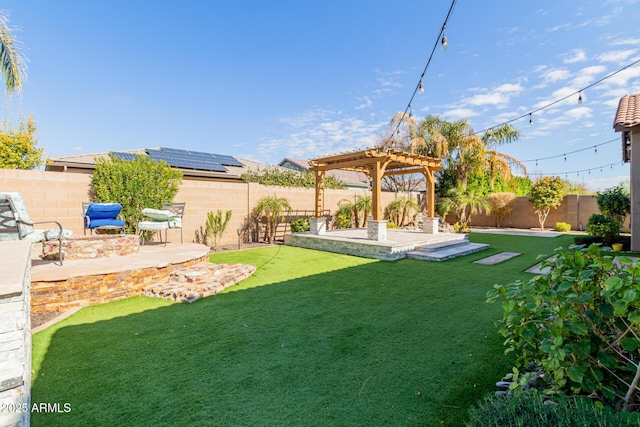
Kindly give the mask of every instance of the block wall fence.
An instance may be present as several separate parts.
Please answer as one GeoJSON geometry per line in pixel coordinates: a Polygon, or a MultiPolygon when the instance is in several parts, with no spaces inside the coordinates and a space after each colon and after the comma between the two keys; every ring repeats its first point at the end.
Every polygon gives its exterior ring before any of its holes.
{"type": "MultiPolygon", "coordinates": [[[[232,210],[232,217],[220,244],[227,245],[237,243],[236,229],[246,229],[252,209],[261,197],[274,195],[287,198],[294,210],[314,210],[315,189],[292,188],[269,186],[253,183],[224,182],[183,179],[183,183],[175,198],[175,202],[187,202],[183,224],[183,234],[185,242],[195,241],[197,231],[205,225],[208,212],[232,210]]],[[[75,235],[83,235],[83,226],[81,202],[89,201],[90,174],[71,173],[29,170],[18,170],[0,169],[0,192],[16,191],[21,193],[33,221],[57,220],[75,235]]],[[[585,229],[588,216],[599,211],[594,196],[580,196],[572,195],[566,197],[559,208],[551,211],[544,226],[551,228],[559,221],[570,223],[574,230],[585,229]]],[[[538,219],[526,197],[518,197],[514,211],[503,220],[502,227],[527,228],[539,227],[538,219]]],[[[335,215],[340,199],[352,199],[361,192],[350,190],[324,190],[324,209],[335,215]]],[[[493,215],[479,214],[472,217],[472,226],[496,226],[493,215]]],[[[402,194],[382,192],[382,205],[385,206],[402,194]]],[[[169,241],[175,242],[179,237],[179,230],[169,230],[169,241]]],[[[244,239],[256,237],[245,234],[244,239]]],[[[628,218],[624,225],[628,231],[628,218]]]]}

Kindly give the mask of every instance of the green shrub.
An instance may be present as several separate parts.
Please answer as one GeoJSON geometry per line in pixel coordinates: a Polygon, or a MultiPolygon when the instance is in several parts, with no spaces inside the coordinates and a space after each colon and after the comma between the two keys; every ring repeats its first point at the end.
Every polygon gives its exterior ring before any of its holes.
{"type": "Polygon", "coordinates": [[[289,223],[291,227],[292,232],[302,232],[309,231],[310,227],[310,222],[309,218],[299,218],[295,220],[294,220],[289,223]]]}
{"type": "MultiPolygon", "coordinates": [[[[294,187],[315,188],[316,182],[315,173],[308,171],[304,172],[300,172],[289,169],[277,167],[267,167],[267,168],[255,170],[250,170],[241,175],[241,179],[245,182],[254,182],[266,185],[275,186],[294,187]]],[[[346,188],[346,184],[342,181],[331,175],[325,175],[323,181],[323,188],[328,189],[342,189],[346,188]]]]}
{"type": "Polygon", "coordinates": [[[488,397],[469,411],[470,419],[466,427],[503,427],[507,426],[540,427],[581,427],[638,426],[637,417],[630,417],[627,413],[616,412],[608,408],[599,408],[587,399],[567,399],[558,403],[546,401],[540,395],[526,395],[522,392],[505,397],[488,397]]]}
{"type": "Polygon", "coordinates": [[[557,222],[554,228],[554,231],[563,232],[567,232],[571,230],[571,226],[569,223],[561,222],[557,222]]]}
{"type": "Polygon", "coordinates": [[[142,219],[142,209],[147,208],[160,209],[164,203],[171,203],[177,193],[182,180],[182,174],[179,170],[171,168],[165,161],[159,161],[152,160],[147,156],[136,155],[132,161],[123,160],[111,154],[109,159],[97,158],[95,166],[95,170],[92,176],[91,185],[92,200],[96,202],[116,202],[122,205],[121,215],[123,216],[125,223],[124,231],[128,233],[137,233],[137,225],[142,219]]]}
{"type": "Polygon", "coordinates": [[[336,228],[351,228],[352,224],[353,206],[351,202],[340,201],[338,205],[338,209],[336,215],[336,228]]]}
{"type": "Polygon", "coordinates": [[[496,285],[487,295],[487,302],[502,302],[503,318],[496,323],[499,331],[505,338],[506,353],[513,352],[516,357],[516,365],[513,369],[511,389],[525,389],[531,376],[532,365],[544,373],[535,383],[548,395],[584,395],[608,405],[628,410],[635,396],[634,377],[640,375],[640,290],[640,265],[633,265],[629,258],[619,257],[620,266],[614,263],[609,251],[592,244],[587,248],[576,246],[556,249],[555,261],[544,261],[542,265],[551,267],[549,275],[539,275],[525,282],[519,280],[506,285],[496,285]]]}
{"type": "Polygon", "coordinates": [[[589,235],[598,236],[602,238],[605,245],[611,245],[615,239],[619,236],[622,223],[620,219],[616,217],[599,214],[593,214],[588,219],[586,230],[589,235]]]}
{"type": "Polygon", "coordinates": [[[208,243],[214,250],[217,249],[220,238],[225,231],[232,215],[232,210],[226,210],[224,218],[221,210],[218,209],[216,213],[210,212],[207,213],[207,218],[205,227],[206,239],[208,243]]]}
{"type": "Polygon", "coordinates": [[[597,203],[600,210],[604,215],[611,216],[617,218],[622,222],[627,214],[629,214],[631,210],[631,204],[629,196],[626,194],[621,186],[617,186],[605,190],[604,192],[597,192],[597,203]]]}

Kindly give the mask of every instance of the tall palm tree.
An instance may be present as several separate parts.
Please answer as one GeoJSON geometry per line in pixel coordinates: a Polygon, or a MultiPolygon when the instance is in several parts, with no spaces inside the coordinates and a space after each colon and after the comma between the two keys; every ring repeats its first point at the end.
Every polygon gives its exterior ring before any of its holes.
{"type": "Polygon", "coordinates": [[[526,172],[524,165],[511,156],[499,152],[493,149],[497,146],[515,141],[519,138],[520,132],[507,124],[498,127],[487,132],[480,138],[466,120],[460,120],[453,122],[448,122],[435,116],[427,116],[419,125],[419,137],[425,142],[420,153],[442,158],[447,166],[455,171],[462,190],[466,190],[468,179],[471,174],[475,173],[490,172],[493,182],[497,176],[512,177],[511,168],[515,167],[526,172]]]}
{"type": "Polygon", "coordinates": [[[8,26],[8,19],[5,11],[0,11],[0,71],[4,77],[5,82],[5,86],[9,95],[22,89],[22,83],[26,76],[26,70],[25,59],[20,49],[18,42],[12,34],[11,30],[8,26]]]}

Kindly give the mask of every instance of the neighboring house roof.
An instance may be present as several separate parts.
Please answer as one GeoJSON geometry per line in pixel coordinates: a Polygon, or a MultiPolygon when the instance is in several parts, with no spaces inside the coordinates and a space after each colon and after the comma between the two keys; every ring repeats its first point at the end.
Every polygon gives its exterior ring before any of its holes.
{"type": "Polygon", "coordinates": [[[618,109],[615,118],[613,126],[616,131],[623,131],[636,126],[640,124],[640,94],[634,94],[632,95],[627,95],[620,99],[618,109]]]}
{"type": "MultiPolygon", "coordinates": [[[[182,171],[184,177],[217,178],[240,180],[243,173],[250,169],[258,169],[264,165],[252,161],[215,154],[167,148],[153,148],[129,150],[114,152],[118,157],[126,159],[131,158],[135,155],[143,155],[166,161],[173,167],[182,171]]],[[[96,158],[109,158],[110,151],[100,153],[64,156],[50,158],[44,170],[52,171],[85,173],[91,173],[95,168],[96,158]]]]}
{"type": "MultiPolygon", "coordinates": [[[[369,179],[365,173],[347,170],[331,170],[327,172],[327,176],[331,176],[345,183],[347,186],[352,187],[369,188],[369,179]]],[[[299,159],[287,157],[280,162],[278,166],[286,167],[285,165],[288,163],[308,171],[310,167],[309,161],[304,159],[299,159]]]]}

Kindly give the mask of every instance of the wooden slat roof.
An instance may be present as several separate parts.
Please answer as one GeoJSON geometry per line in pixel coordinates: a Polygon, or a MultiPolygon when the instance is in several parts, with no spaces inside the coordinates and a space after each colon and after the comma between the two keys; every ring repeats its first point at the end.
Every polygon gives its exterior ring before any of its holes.
{"type": "Polygon", "coordinates": [[[388,149],[373,148],[364,150],[347,153],[343,153],[310,160],[311,165],[310,170],[315,171],[325,171],[335,169],[343,169],[369,173],[369,167],[378,163],[383,163],[387,164],[386,168],[387,174],[393,174],[394,170],[400,173],[407,173],[406,170],[417,170],[426,167],[433,171],[437,171],[444,168],[440,165],[440,160],[432,157],[410,154],[403,151],[388,149]]]}

